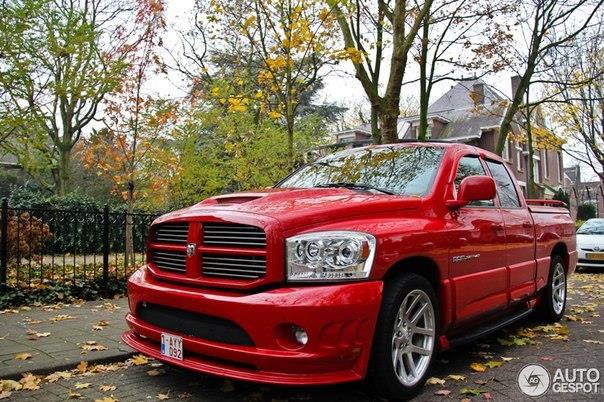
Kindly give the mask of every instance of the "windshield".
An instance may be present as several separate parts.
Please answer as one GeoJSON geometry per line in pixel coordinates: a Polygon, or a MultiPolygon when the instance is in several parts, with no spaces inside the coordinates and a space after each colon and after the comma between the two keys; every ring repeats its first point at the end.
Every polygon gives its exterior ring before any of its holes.
{"type": "Polygon", "coordinates": [[[577,230],[577,234],[600,235],[604,235],[604,220],[600,219],[593,219],[587,221],[577,230]]]}
{"type": "Polygon", "coordinates": [[[392,147],[367,148],[343,151],[326,157],[299,169],[277,186],[283,188],[340,187],[353,188],[368,191],[374,190],[383,193],[417,197],[426,195],[430,190],[435,176],[438,170],[443,152],[443,148],[437,147],[415,146],[398,146],[392,147]]]}

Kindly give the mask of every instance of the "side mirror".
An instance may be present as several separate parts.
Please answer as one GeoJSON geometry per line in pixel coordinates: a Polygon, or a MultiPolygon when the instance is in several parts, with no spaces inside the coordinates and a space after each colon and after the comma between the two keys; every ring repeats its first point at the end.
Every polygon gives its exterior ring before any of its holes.
{"type": "Polygon", "coordinates": [[[485,176],[468,176],[462,180],[458,190],[457,199],[453,200],[447,200],[446,205],[450,208],[459,208],[465,206],[474,201],[485,201],[494,199],[496,195],[496,186],[494,181],[491,177],[485,176]]]}

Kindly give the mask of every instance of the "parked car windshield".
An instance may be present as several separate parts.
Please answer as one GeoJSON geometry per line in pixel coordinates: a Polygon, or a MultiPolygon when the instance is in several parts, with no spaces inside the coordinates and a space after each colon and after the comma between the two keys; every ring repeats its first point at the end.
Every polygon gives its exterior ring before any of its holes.
{"type": "Polygon", "coordinates": [[[427,194],[430,190],[442,158],[443,148],[439,147],[417,146],[393,146],[389,147],[361,148],[343,151],[336,153],[304,166],[280,183],[278,187],[287,188],[342,187],[389,194],[420,197],[427,194]]]}
{"type": "Polygon", "coordinates": [[[577,231],[577,234],[596,235],[604,235],[604,219],[590,219],[583,224],[577,231]]]}

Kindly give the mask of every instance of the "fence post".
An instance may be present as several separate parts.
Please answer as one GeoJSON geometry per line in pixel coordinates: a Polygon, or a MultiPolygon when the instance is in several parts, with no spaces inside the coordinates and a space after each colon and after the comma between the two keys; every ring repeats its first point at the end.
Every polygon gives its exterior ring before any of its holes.
{"type": "Polygon", "coordinates": [[[0,288],[6,285],[7,277],[8,244],[8,200],[3,197],[1,205],[0,217],[1,221],[0,226],[0,288]]]}
{"type": "Polygon", "coordinates": [[[105,203],[103,213],[103,283],[106,288],[108,282],[109,276],[109,241],[109,207],[105,203]]]}

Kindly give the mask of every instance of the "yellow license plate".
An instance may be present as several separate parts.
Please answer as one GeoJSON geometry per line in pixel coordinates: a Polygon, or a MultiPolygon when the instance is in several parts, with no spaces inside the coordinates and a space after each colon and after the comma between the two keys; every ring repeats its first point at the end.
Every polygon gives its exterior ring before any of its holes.
{"type": "Polygon", "coordinates": [[[604,253],[587,253],[586,255],[587,259],[592,260],[604,260],[604,253]]]}

